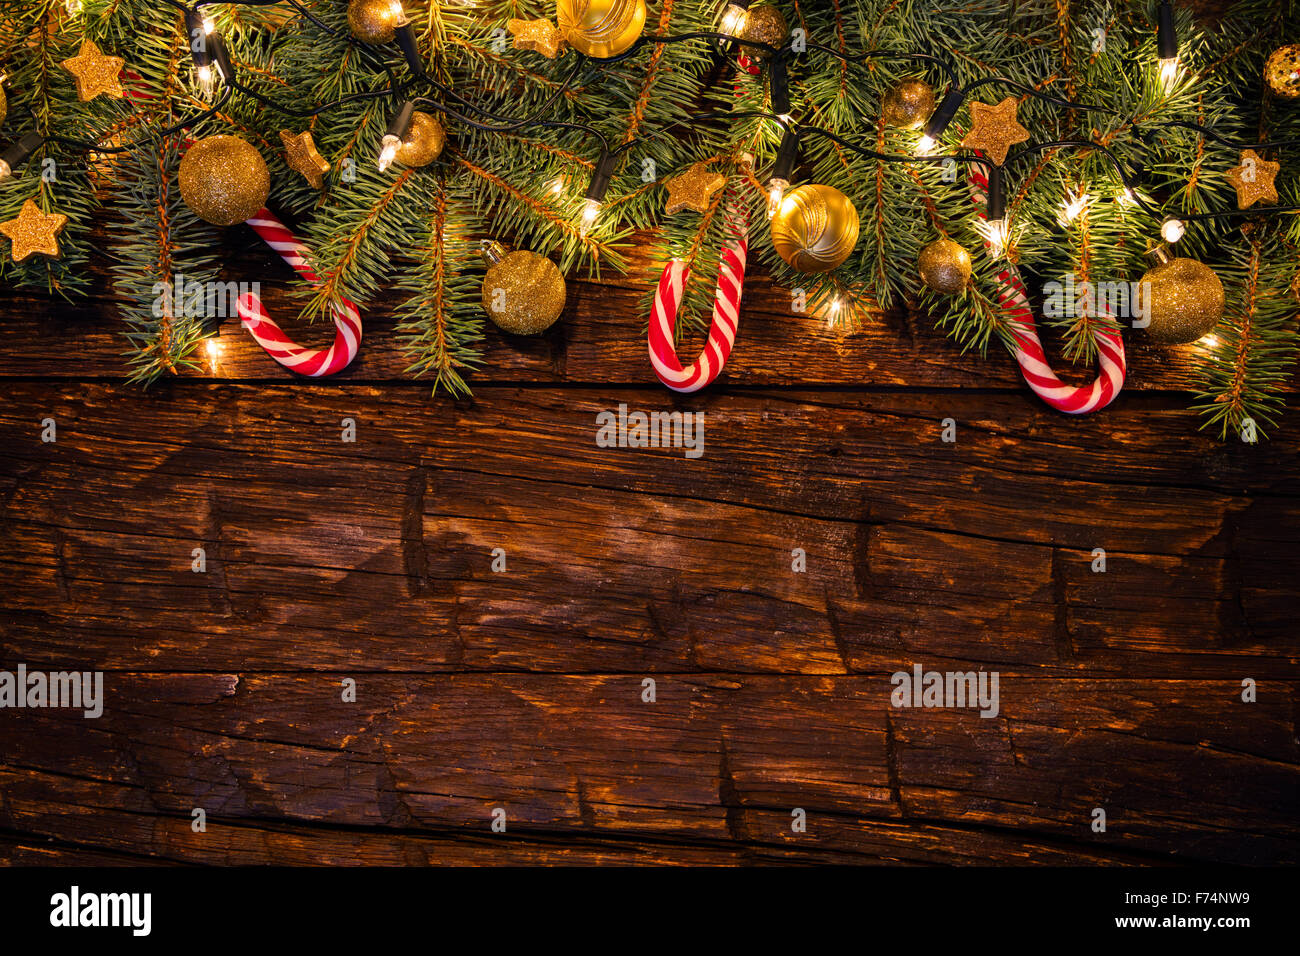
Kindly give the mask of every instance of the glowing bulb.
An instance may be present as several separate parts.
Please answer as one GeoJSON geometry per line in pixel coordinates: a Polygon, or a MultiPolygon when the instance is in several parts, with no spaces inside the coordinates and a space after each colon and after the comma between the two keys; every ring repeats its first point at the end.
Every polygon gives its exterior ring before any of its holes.
{"type": "Polygon", "coordinates": [[[1175,218],[1166,219],[1161,228],[1161,235],[1167,243],[1175,243],[1179,241],[1185,233],[1185,225],[1182,221],[1175,218]]]}
{"type": "Polygon", "coordinates": [[[1125,188],[1121,194],[1116,197],[1118,202],[1122,205],[1127,206],[1133,206],[1138,202],[1133,189],[1125,188]]]}
{"type": "Polygon", "coordinates": [[[778,178],[774,178],[768,182],[769,190],[767,213],[769,219],[773,218],[780,207],[784,198],[785,191],[789,184],[787,180],[778,178]]]}
{"type": "Polygon", "coordinates": [[[982,220],[976,224],[977,230],[989,246],[991,254],[996,258],[1004,255],[1009,244],[1010,232],[1008,219],[982,220]]]}
{"type": "Polygon", "coordinates": [[[563,192],[564,186],[564,178],[557,176],[545,184],[544,190],[554,196],[558,196],[563,192]]]}
{"type": "Polygon", "coordinates": [[[833,299],[830,304],[827,320],[827,328],[833,328],[837,317],[842,307],[842,301],[841,297],[837,295],[833,299]]]}
{"type": "Polygon", "coordinates": [[[1177,79],[1179,70],[1179,59],[1175,57],[1159,60],[1159,75],[1162,83],[1167,87],[1172,86],[1177,79]]]}
{"type": "Polygon", "coordinates": [[[1092,198],[1087,192],[1080,192],[1069,194],[1063,202],[1060,220],[1064,226],[1073,222],[1083,213],[1090,203],[1092,198]]]}
{"type": "Polygon", "coordinates": [[[201,93],[205,96],[210,96],[214,89],[214,72],[211,66],[205,64],[197,69],[196,74],[196,81],[201,93]]]}
{"type": "Polygon", "coordinates": [[[205,17],[202,22],[202,26],[205,34],[210,36],[214,31],[215,25],[211,18],[207,18],[205,17]]]}
{"type": "Polygon", "coordinates": [[[12,174],[12,169],[10,165],[7,161],[0,159],[0,182],[10,178],[12,174]]]}
{"type": "Polygon", "coordinates": [[[737,36],[747,16],[747,11],[739,5],[733,3],[728,5],[724,13],[719,32],[732,37],[737,36]]]}
{"type": "Polygon", "coordinates": [[[927,155],[931,153],[937,144],[935,139],[928,135],[922,135],[917,144],[917,152],[921,155],[927,155]]]}
{"type": "Polygon", "coordinates": [[[81,13],[83,8],[82,0],[66,0],[65,5],[68,16],[75,16],[81,13]]]}
{"type": "Polygon", "coordinates": [[[398,150],[401,144],[401,140],[393,134],[386,134],[381,141],[381,150],[377,164],[380,172],[386,171],[395,159],[398,150]]]}
{"type": "Polygon", "coordinates": [[[589,232],[594,224],[601,210],[602,204],[600,200],[588,198],[585,202],[581,217],[580,230],[580,235],[585,237],[589,232]]]}
{"type": "Polygon", "coordinates": [[[409,22],[406,16],[403,8],[399,0],[390,0],[389,6],[391,15],[395,18],[397,26],[404,26],[409,22]]]}
{"type": "Polygon", "coordinates": [[[220,341],[217,337],[211,337],[206,340],[206,350],[211,364],[215,368],[222,352],[222,345],[220,341]]]}
{"type": "Polygon", "coordinates": [[[1198,340],[1198,343],[1212,349],[1217,347],[1219,343],[1217,336],[1211,333],[1204,336],[1198,340]]]}

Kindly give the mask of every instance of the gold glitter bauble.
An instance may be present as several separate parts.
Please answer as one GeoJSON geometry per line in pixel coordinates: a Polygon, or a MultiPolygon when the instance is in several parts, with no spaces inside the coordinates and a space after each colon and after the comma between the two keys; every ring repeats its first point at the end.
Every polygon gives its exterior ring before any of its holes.
{"type": "Polygon", "coordinates": [[[612,58],[626,51],[641,36],[646,17],[645,0],[557,0],[557,14],[558,26],[568,44],[582,54],[598,59],[612,58]]]}
{"type": "Polygon", "coordinates": [[[933,88],[923,80],[913,78],[904,80],[887,92],[883,99],[882,108],[882,117],[887,124],[898,128],[913,129],[921,127],[935,110],[935,96],[933,88]]]}
{"type": "Polygon", "coordinates": [[[199,140],[188,149],[179,167],[179,186],[182,198],[191,211],[204,220],[217,226],[228,226],[243,222],[254,215],[264,207],[270,189],[270,179],[267,165],[256,148],[238,137],[227,135],[216,135],[199,140]]]}
{"type": "Polygon", "coordinates": [[[1166,345],[1183,344],[1195,341],[1213,330],[1224,313],[1225,293],[1221,281],[1209,267],[1198,261],[1185,258],[1169,258],[1150,269],[1141,280],[1149,310],[1147,331],[1154,341],[1166,345]]]}
{"type": "Polygon", "coordinates": [[[787,23],[779,8],[769,3],[753,4],[747,11],[739,31],[736,35],[748,55],[760,58],[770,55],[769,51],[761,47],[750,46],[751,43],[761,43],[771,47],[781,48],[784,44],[788,31],[787,23]]]}
{"type": "Polygon", "coordinates": [[[404,136],[395,156],[397,162],[410,167],[421,167],[435,160],[442,152],[446,138],[444,129],[432,115],[416,110],[412,115],[410,127],[404,136]]]}
{"type": "Polygon", "coordinates": [[[1300,44],[1289,44],[1279,48],[1272,53],[1266,63],[1264,73],[1265,81],[1274,94],[1282,98],[1289,99],[1300,97],[1300,44]]]}
{"type": "Polygon", "coordinates": [[[505,252],[497,243],[490,243],[483,253],[492,263],[484,278],[482,289],[482,304],[490,319],[502,330],[512,334],[528,335],[541,333],[553,325],[563,311],[566,297],[565,281],[557,265],[548,258],[529,251],[505,252]]]}
{"type": "Polygon", "coordinates": [[[349,28],[356,39],[369,44],[381,44],[391,42],[395,36],[395,31],[398,24],[400,7],[391,0],[350,0],[347,12],[349,28]]]}
{"type": "Polygon", "coordinates": [[[921,280],[930,288],[940,293],[951,294],[959,292],[966,286],[972,272],[972,262],[969,252],[954,240],[940,238],[924,247],[917,258],[921,280]]]}
{"type": "Polygon", "coordinates": [[[786,193],[771,222],[771,237],[774,248],[784,261],[798,271],[812,273],[830,271],[845,262],[855,246],[859,231],[859,218],[855,208],[847,196],[833,187],[822,185],[802,185],[786,193]]]}

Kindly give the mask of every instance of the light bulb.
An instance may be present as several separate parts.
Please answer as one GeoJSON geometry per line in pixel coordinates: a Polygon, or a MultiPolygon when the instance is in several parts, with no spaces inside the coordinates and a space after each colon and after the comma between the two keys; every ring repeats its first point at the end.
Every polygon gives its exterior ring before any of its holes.
{"type": "Polygon", "coordinates": [[[557,176],[545,184],[544,190],[552,195],[557,196],[563,192],[564,186],[564,178],[557,176]]]}
{"type": "Polygon", "coordinates": [[[397,26],[401,26],[406,25],[409,21],[399,0],[390,0],[390,10],[391,14],[395,19],[397,26]]]}
{"type": "Polygon", "coordinates": [[[386,171],[395,159],[401,143],[400,137],[392,134],[386,134],[381,141],[381,149],[377,163],[380,172],[386,171]]]}
{"type": "Polygon", "coordinates": [[[216,336],[206,339],[206,350],[211,364],[215,369],[222,352],[222,344],[216,336]]]}
{"type": "Polygon", "coordinates": [[[768,184],[768,201],[767,214],[769,219],[773,218],[778,210],[784,198],[785,192],[789,185],[787,180],[780,178],[772,178],[768,184]]]}
{"type": "Polygon", "coordinates": [[[1009,223],[1006,218],[979,221],[976,225],[977,230],[988,244],[992,255],[996,258],[1004,255],[1009,243],[1009,223]]]}
{"type": "Polygon", "coordinates": [[[210,96],[213,93],[215,84],[214,79],[214,72],[210,64],[204,64],[196,69],[195,74],[196,82],[201,93],[206,97],[210,96]]]}
{"type": "Polygon", "coordinates": [[[1161,235],[1167,243],[1175,243],[1179,241],[1185,233],[1185,225],[1182,221],[1175,218],[1171,218],[1164,221],[1161,227],[1161,235]]]}
{"type": "Polygon", "coordinates": [[[1126,188],[1116,197],[1120,205],[1129,206],[1133,206],[1138,202],[1135,194],[1132,189],[1126,188]]]}
{"type": "Polygon", "coordinates": [[[747,15],[746,9],[735,3],[730,3],[724,12],[719,32],[733,37],[738,35],[747,15]]]}
{"type": "Polygon", "coordinates": [[[1088,193],[1080,191],[1069,195],[1063,202],[1060,220],[1063,225],[1067,225],[1075,221],[1084,211],[1091,201],[1091,197],[1088,193]]]}
{"type": "Polygon", "coordinates": [[[0,182],[9,179],[12,175],[12,169],[10,165],[7,161],[0,159],[0,182]]]}
{"type": "Polygon", "coordinates": [[[1179,73],[1179,60],[1176,56],[1171,58],[1167,58],[1159,60],[1159,74],[1162,84],[1167,87],[1174,85],[1179,73]]]}
{"type": "Polygon", "coordinates": [[[929,135],[922,135],[917,144],[917,152],[921,155],[928,155],[933,151],[936,145],[936,140],[929,135]]]}
{"type": "Polygon", "coordinates": [[[1198,341],[1198,343],[1212,349],[1217,347],[1219,343],[1218,337],[1211,333],[1202,337],[1198,341]]]}
{"type": "Polygon", "coordinates": [[[75,16],[81,13],[83,8],[82,0],[66,0],[65,5],[68,16],[75,16]]]}
{"type": "Polygon", "coordinates": [[[601,201],[591,198],[585,199],[579,230],[581,235],[585,237],[589,232],[594,224],[601,210],[602,206],[601,201]]]}
{"type": "Polygon", "coordinates": [[[215,26],[213,20],[205,17],[202,21],[203,30],[206,35],[210,35],[214,32],[215,26]]]}

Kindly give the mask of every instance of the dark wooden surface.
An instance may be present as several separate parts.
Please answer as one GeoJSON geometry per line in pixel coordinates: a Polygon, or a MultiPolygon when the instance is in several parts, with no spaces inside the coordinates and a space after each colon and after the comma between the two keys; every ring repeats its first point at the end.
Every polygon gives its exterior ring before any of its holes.
{"type": "MultiPolygon", "coordinates": [[[[563,323],[535,342],[492,333],[473,400],[430,399],[428,384],[409,380],[385,309],[368,310],[363,356],[347,374],[318,384],[292,380],[227,320],[216,366],[144,392],[123,382],[121,329],[108,293],[75,308],[20,293],[0,297],[0,665],[106,670],[107,708],[97,721],[66,711],[0,711],[0,860],[15,863],[725,863],[778,862],[1144,864],[1186,861],[1297,862],[1300,467],[1294,414],[1265,445],[1215,442],[1186,410],[1187,352],[1132,348],[1129,387],[1106,413],[1077,419],[1055,414],[1029,395],[1007,355],[963,356],[918,317],[882,316],[854,335],[788,312],[783,292],[751,281],[737,348],[723,383],[696,397],[676,398],[655,383],[645,358],[641,284],[623,278],[602,286],[574,281],[563,323]],[[595,415],[624,401],[634,409],[692,408],[706,413],[705,453],[597,448],[595,415]],[[891,709],[889,674],[911,667],[998,670],[1002,711],[891,709]],[[1258,680],[1258,703],[1240,701],[1242,679],[1258,680]],[[58,443],[39,441],[44,417],[57,420],[58,443]],[[957,443],[940,441],[941,419],[957,420],[957,443]],[[189,570],[194,547],[207,549],[207,573],[189,570]],[[507,809],[507,833],[490,832],[494,807],[507,809]],[[807,573],[791,572],[791,549],[807,550],[807,573]],[[791,809],[807,811],[807,833],[791,833],[791,809]],[[357,442],[340,442],[341,419],[357,421],[357,442]],[[1092,573],[1093,548],[1107,550],[1107,573],[1092,573]],[[657,680],[657,702],[641,702],[643,678],[657,680]],[[342,679],[357,680],[357,702],[341,701],[342,679]],[[1106,809],[1106,833],[1089,829],[1094,807],[1106,809]],[[191,832],[193,808],[207,811],[207,832],[191,832]],[[505,548],[508,571],[491,571],[492,549],[505,548]]],[[[232,229],[232,258],[272,284],[283,270],[232,229]]]]}

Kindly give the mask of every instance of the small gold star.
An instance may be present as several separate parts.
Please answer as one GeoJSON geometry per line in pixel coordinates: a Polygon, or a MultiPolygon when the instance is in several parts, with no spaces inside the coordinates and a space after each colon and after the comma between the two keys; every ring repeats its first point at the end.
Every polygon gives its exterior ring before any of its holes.
{"type": "Polygon", "coordinates": [[[978,102],[972,102],[970,107],[973,127],[960,144],[964,147],[981,150],[997,165],[1004,163],[1010,147],[1014,144],[1026,141],[1029,137],[1029,131],[1019,124],[1016,114],[1017,100],[1013,97],[1008,97],[996,106],[992,106],[978,102]]]}
{"type": "Polygon", "coordinates": [[[1280,163],[1262,159],[1252,149],[1242,151],[1240,164],[1226,172],[1226,177],[1236,188],[1238,207],[1243,210],[1258,202],[1277,204],[1279,198],[1276,189],[1274,180],[1280,169],[1280,163]]]}
{"type": "Polygon", "coordinates": [[[322,189],[324,181],[324,174],[330,170],[331,166],[317,151],[311,132],[305,131],[296,135],[282,129],[279,134],[287,154],[286,160],[289,167],[303,175],[315,189],[322,189]]]}
{"type": "Polygon", "coordinates": [[[547,20],[543,19],[529,21],[512,19],[508,23],[508,29],[515,38],[513,44],[514,48],[537,52],[549,58],[554,58],[564,49],[566,44],[560,31],[547,20]]]}
{"type": "Polygon", "coordinates": [[[37,253],[54,258],[61,256],[56,237],[66,225],[68,217],[62,214],[45,214],[30,198],[23,205],[17,218],[0,223],[0,231],[11,240],[11,255],[14,262],[21,262],[37,253]]]}
{"type": "Polygon", "coordinates": [[[671,215],[688,208],[698,212],[706,212],[715,194],[726,185],[727,179],[723,174],[708,171],[705,162],[693,164],[686,172],[665,181],[665,185],[668,191],[666,202],[666,213],[671,215]]]}
{"type": "Polygon", "coordinates": [[[82,42],[79,54],[61,63],[75,78],[79,99],[84,102],[89,101],[102,93],[120,98],[125,96],[118,77],[125,63],[124,58],[104,55],[93,41],[87,39],[82,42]]]}

